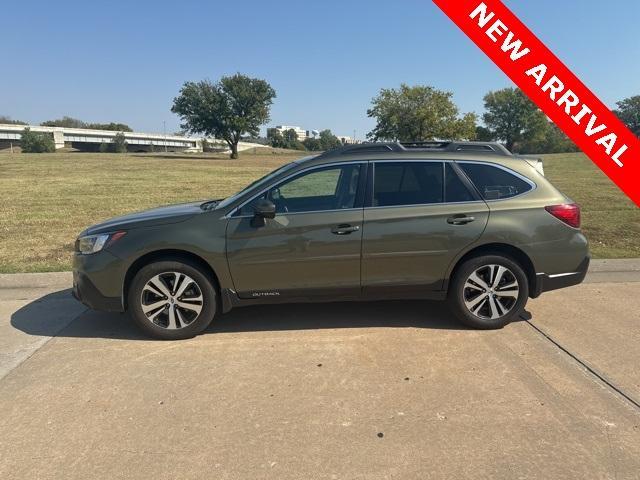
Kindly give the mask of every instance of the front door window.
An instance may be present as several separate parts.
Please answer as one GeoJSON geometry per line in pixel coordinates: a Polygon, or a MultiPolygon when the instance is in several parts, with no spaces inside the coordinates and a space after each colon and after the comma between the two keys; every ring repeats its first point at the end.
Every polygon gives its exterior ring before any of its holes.
{"type": "Polygon", "coordinates": [[[276,206],[276,212],[280,214],[285,213],[296,213],[350,209],[355,207],[356,197],[360,175],[360,165],[354,164],[335,166],[315,169],[286,180],[269,190],[240,209],[240,215],[253,215],[252,205],[256,200],[266,198],[272,201],[276,206]]]}

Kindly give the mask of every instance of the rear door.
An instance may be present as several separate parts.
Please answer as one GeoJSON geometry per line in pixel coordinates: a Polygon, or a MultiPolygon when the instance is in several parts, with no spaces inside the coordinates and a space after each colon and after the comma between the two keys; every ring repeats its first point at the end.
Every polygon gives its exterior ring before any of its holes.
{"type": "Polygon", "coordinates": [[[489,214],[488,206],[469,186],[452,163],[439,161],[376,161],[371,163],[373,167],[364,213],[362,280],[365,294],[370,296],[417,293],[441,290],[447,268],[456,255],[467,246],[479,238],[486,226],[489,214]]]}

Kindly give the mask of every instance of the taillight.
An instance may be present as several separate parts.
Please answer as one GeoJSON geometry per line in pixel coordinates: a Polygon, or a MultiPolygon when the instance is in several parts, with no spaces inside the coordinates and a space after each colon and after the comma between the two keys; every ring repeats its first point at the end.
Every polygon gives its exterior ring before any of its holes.
{"type": "Polygon", "coordinates": [[[565,204],[559,205],[548,206],[544,209],[554,216],[568,225],[575,228],[580,228],[581,220],[581,214],[579,205],[575,204],[565,204]]]}

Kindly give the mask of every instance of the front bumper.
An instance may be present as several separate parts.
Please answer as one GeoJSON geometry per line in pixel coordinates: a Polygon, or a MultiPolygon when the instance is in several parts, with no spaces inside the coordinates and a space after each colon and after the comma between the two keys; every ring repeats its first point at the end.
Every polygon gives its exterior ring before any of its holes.
{"type": "Polygon", "coordinates": [[[95,254],[87,255],[75,254],[73,262],[73,296],[87,306],[95,310],[111,312],[124,312],[122,297],[122,291],[125,273],[123,261],[106,250],[95,254]]]}
{"type": "Polygon", "coordinates": [[[545,292],[573,286],[583,282],[586,276],[590,262],[590,255],[587,255],[574,271],[558,274],[550,275],[543,273],[536,274],[535,284],[530,295],[532,298],[536,298],[545,292]]]}

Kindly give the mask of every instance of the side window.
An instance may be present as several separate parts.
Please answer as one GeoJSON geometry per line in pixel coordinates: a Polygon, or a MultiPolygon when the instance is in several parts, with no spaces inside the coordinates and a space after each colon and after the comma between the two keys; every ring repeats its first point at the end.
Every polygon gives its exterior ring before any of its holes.
{"type": "Polygon", "coordinates": [[[458,174],[451,165],[449,162],[445,166],[445,201],[449,203],[464,202],[470,202],[476,199],[469,190],[460,178],[458,174]]]}
{"type": "Polygon", "coordinates": [[[253,204],[257,199],[267,198],[275,204],[277,213],[293,213],[334,210],[354,208],[359,181],[360,171],[360,165],[348,165],[322,168],[312,170],[289,179],[271,188],[258,198],[242,207],[239,211],[239,215],[253,215],[253,204]]]}
{"type": "Polygon", "coordinates": [[[474,184],[485,200],[493,200],[509,198],[527,192],[533,188],[530,184],[515,175],[497,167],[485,164],[465,163],[458,164],[474,184]]]}
{"type": "Polygon", "coordinates": [[[443,164],[439,162],[379,162],[375,163],[374,176],[373,206],[391,206],[443,203],[443,164]]]}

